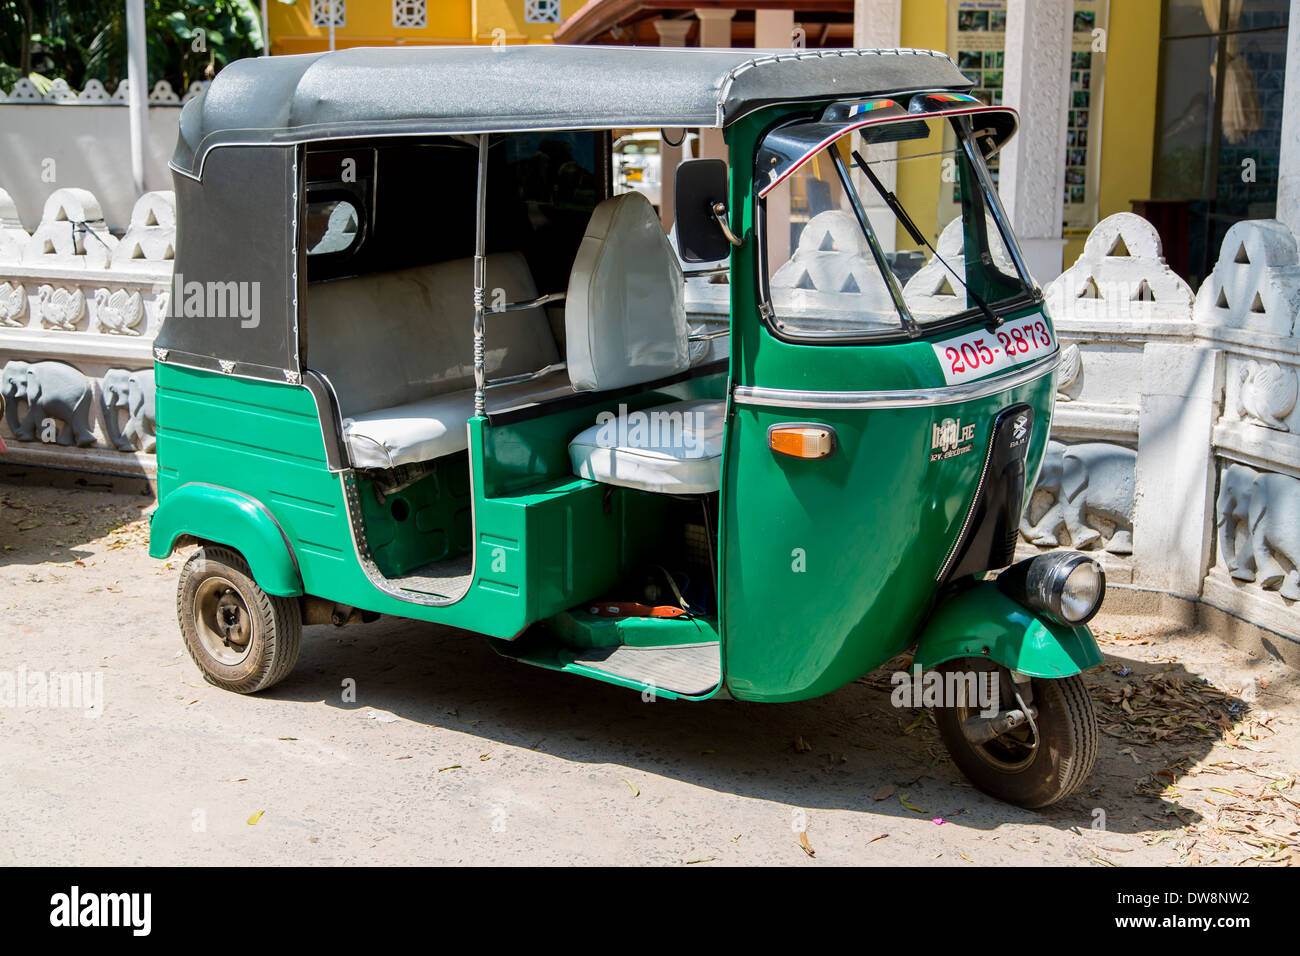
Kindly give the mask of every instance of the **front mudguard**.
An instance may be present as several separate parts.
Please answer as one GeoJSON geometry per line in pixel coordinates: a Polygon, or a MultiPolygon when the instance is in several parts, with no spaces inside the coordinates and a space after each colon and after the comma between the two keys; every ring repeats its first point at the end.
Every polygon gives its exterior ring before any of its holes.
{"type": "Polygon", "coordinates": [[[1102,664],[1103,656],[1089,627],[1063,625],[1046,619],[1007,596],[992,582],[980,582],[943,600],[918,638],[914,661],[926,670],[956,658],[987,658],[1012,670],[1036,677],[1063,678],[1102,664]]]}

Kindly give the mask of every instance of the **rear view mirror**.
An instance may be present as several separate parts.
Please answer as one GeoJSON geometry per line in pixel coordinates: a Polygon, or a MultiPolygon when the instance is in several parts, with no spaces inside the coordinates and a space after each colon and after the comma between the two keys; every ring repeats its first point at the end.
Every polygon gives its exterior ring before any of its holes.
{"type": "Polygon", "coordinates": [[[696,159],[679,163],[675,175],[675,222],[680,255],[686,262],[710,262],[728,258],[732,244],[739,244],[730,233],[726,217],[727,203],[729,195],[727,164],[720,159],[696,159]]]}

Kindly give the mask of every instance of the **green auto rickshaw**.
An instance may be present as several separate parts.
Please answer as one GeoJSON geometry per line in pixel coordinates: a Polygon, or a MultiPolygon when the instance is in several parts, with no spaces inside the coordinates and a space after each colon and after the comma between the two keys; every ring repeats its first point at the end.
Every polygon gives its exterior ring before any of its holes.
{"type": "Polygon", "coordinates": [[[183,110],[173,162],[179,229],[169,315],[156,340],[159,505],[150,522],[153,557],[198,544],[179,576],[178,618],[187,649],[211,683],[244,694],[274,686],[295,666],[304,626],[394,615],[478,631],[505,657],[675,700],[797,701],[834,691],[907,650],[943,693],[929,701],[953,758],[977,786],[1012,803],[1038,808],[1063,798],[1088,775],[1096,752],[1097,726],[1080,673],[1102,661],[1087,624],[1104,598],[1104,572],[1089,556],[1062,550],[1015,562],[1017,528],[1049,437],[1059,345],[992,183],[998,150],[1017,127],[1013,110],[981,104],[947,56],[920,50],[779,51],[522,46],[370,49],[236,61],[183,110]],[[614,195],[611,144],[617,135],[659,130],[665,159],[661,209],[633,189],[614,195]],[[727,156],[671,162],[691,129],[720,131],[727,156]]]}

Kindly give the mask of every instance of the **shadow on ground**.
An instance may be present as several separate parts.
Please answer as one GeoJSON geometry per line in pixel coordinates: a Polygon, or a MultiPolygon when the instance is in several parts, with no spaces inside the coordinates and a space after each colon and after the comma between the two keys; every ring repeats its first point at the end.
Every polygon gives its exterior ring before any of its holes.
{"type": "Polygon", "coordinates": [[[1089,829],[1103,810],[1105,829],[1115,834],[1179,829],[1200,817],[1159,795],[1166,782],[1156,772],[1177,773],[1206,756],[1219,737],[1216,728],[1242,703],[1210,688],[1180,665],[1150,664],[1109,654],[1105,668],[1087,676],[1103,730],[1096,767],[1085,788],[1048,810],[1032,812],[1009,806],[974,790],[951,763],[931,719],[924,711],[891,705],[889,673],[882,669],[829,696],[797,703],[643,701],[636,692],[595,681],[539,669],[502,658],[472,634],[417,622],[386,619],[371,625],[308,629],[298,669],[265,697],[392,713],[411,722],[462,732],[496,744],[529,749],[581,764],[624,766],[714,790],[811,809],[855,810],[913,818],[922,815],[985,830],[1016,822],[1047,824],[1063,830],[1089,829]],[[1136,727],[1113,698],[1123,699],[1125,684],[1134,685],[1129,709],[1153,692],[1159,701],[1172,686],[1187,700],[1153,743],[1144,723],[1136,727]],[[343,702],[343,682],[356,680],[357,703],[343,702]]]}

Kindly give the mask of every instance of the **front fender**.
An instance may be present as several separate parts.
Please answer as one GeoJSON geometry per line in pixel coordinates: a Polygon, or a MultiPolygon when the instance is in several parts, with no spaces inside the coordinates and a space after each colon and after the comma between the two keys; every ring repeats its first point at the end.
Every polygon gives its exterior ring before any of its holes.
{"type": "Polygon", "coordinates": [[[206,484],[190,483],[181,486],[166,496],[151,516],[149,554],[157,559],[171,555],[180,536],[189,535],[204,541],[227,546],[239,552],[247,561],[257,583],[268,595],[297,596],[303,593],[301,577],[295,557],[286,536],[271,514],[256,500],[239,492],[206,484]]]}
{"type": "Polygon", "coordinates": [[[915,654],[915,662],[925,670],[949,660],[966,657],[988,658],[1006,667],[1035,677],[1058,678],[1079,673],[1102,663],[1103,656],[1088,626],[1067,626],[1042,618],[1003,593],[991,582],[981,582],[952,596],[939,605],[921,634],[915,654]]]}

